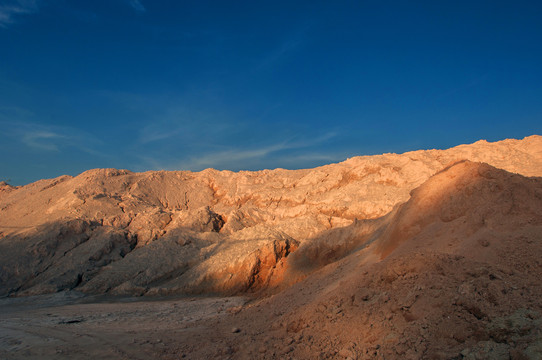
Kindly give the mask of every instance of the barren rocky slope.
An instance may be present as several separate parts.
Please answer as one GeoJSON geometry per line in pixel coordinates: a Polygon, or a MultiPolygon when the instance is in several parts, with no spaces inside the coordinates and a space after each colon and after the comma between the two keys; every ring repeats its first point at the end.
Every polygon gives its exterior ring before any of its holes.
{"type": "Polygon", "coordinates": [[[118,294],[257,293],[248,304],[239,298],[177,300],[162,303],[94,304],[41,309],[22,308],[13,314],[0,312],[0,322],[7,334],[0,337],[0,355],[9,358],[107,358],[280,359],[541,359],[542,351],[542,137],[534,136],[521,140],[508,140],[496,143],[479,142],[442,151],[435,150],[357,158],[311,170],[231,173],[207,170],[200,173],[162,172],[138,174],[115,170],[92,170],[77,177],[46,180],[19,188],[0,185],[1,260],[0,287],[3,295],[28,295],[72,289],[94,294],[118,294]]]}
{"type": "MultiPolygon", "coordinates": [[[[536,359],[542,358],[542,235],[542,179],[521,177],[483,164],[465,161],[458,163],[440,172],[414,191],[410,200],[396,209],[382,224],[382,229],[354,245],[349,255],[324,267],[282,292],[254,303],[235,315],[208,326],[207,335],[220,346],[202,347],[196,345],[197,334],[183,343],[176,351],[190,354],[194,358],[220,357],[224,358],[359,359],[536,359]],[[242,329],[243,336],[225,336],[232,325],[242,329]]],[[[310,239],[287,259],[288,276],[306,271],[306,265],[329,255],[329,251],[313,251],[310,239]]],[[[364,230],[361,222],[350,226],[352,232],[364,230]]]]}
{"type": "MultiPolygon", "coordinates": [[[[90,170],[75,177],[63,176],[18,187],[0,183],[0,295],[28,295],[75,289],[90,293],[135,294],[162,294],[211,292],[232,293],[278,286],[283,283],[286,257],[301,245],[302,253],[327,251],[327,255],[312,263],[299,277],[346,254],[380,227],[395,206],[408,200],[410,192],[450,163],[465,159],[482,162],[526,176],[542,176],[542,136],[533,136],[520,140],[506,140],[494,143],[482,141],[445,150],[433,150],[352,158],[340,163],[307,170],[270,170],[236,173],[209,169],[198,173],[180,171],[135,173],[125,170],[103,169],[90,170]],[[302,246],[310,239],[312,247],[302,246]]],[[[288,283],[297,277],[289,274],[288,283]]]]}
{"type": "MultiPolygon", "coordinates": [[[[345,227],[328,230],[316,237],[303,241],[299,248],[283,259],[282,284],[296,283],[273,295],[253,299],[247,303],[240,298],[197,298],[125,303],[94,303],[36,309],[34,298],[18,309],[16,302],[0,310],[0,325],[5,332],[0,338],[0,355],[8,359],[38,358],[43,359],[90,359],[98,357],[125,359],[210,359],[460,359],[533,360],[542,358],[542,205],[542,177],[528,178],[480,163],[461,161],[443,169],[413,191],[409,200],[378,220],[359,220],[345,227]]],[[[26,299],[3,299],[3,305],[7,302],[26,299]]]]}

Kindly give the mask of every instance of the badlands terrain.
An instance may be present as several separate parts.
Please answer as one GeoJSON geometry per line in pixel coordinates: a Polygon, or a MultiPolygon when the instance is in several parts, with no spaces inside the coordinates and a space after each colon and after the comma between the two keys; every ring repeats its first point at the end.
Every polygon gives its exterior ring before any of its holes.
{"type": "Polygon", "coordinates": [[[75,177],[63,176],[17,187],[0,182],[0,358],[73,359],[107,358],[130,359],[276,359],[542,359],[542,139],[538,135],[519,140],[482,141],[449,149],[355,157],[343,162],[306,170],[220,171],[156,171],[141,173],[112,169],[91,169],[75,177]]]}

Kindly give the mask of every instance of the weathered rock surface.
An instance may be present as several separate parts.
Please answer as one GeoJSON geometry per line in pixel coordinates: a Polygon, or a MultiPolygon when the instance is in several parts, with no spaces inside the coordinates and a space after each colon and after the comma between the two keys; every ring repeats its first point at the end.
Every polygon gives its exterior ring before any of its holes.
{"type": "MultiPolygon", "coordinates": [[[[479,163],[462,161],[441,171],[414,191],[411,198],[378,223],[374,221],[360,221],[345,228],[327,231],[327,238],[345,244],[338,248],[343,255],[330,252],[331,245],[323,248],[322,237],[306,241],[286,261],[286,278],[301,276],[302,280],[274,296],[266,298],[218,325],[213,325],[217,339],[232,323],[245,329],[247,336],[225,343],[232,348],[232,358],[271,358],[284,357],[306,359],[318,358],[399,359],[537,359],[542,356],[542,282],[542,178],[528,178],[479,163]],[[331,263],[307,276],[307,265],[315,261],[331,263]]],[[[194,346],[187,350],[195,359],[211,356],[214,352],[194,346]]]]}
{"type": "MultiPolygon", "coordinates": [[[[190,303],[118,306],[115,315],[111,315],[112,304],[88,307],[66,306],[60,313],[69,315],[50,325],[51,310],[32,312],[25,321],[40,324],[22,344],[14,343],[21,332],[21,313],[10,319],[10,334],[0,344],[9,343],[9,351],[0,352],[19,358],[53,349],[48,333],[52,328],[70,351],[64,358],[80,354],[125,358],[127,354],[154,358],[293,359],[536,359],[542,358],[542,161],[542,138],[534,136],[521,141],[509,140],[493,144],[482,142],[446,150],[357,158],[311,170],[228,173],[208,170],[196,174],[158,172],[138,174],[114,170],[93,170],[79,176],[39,182],[0,193],[0,221],[5,234],[0,241],[1,267],[0,280],[2,294],[25,295],[72,289],[98,294],[147,294],[273,292],[272,296],[257,298],[246,304],[227,306],[228,298],[208,312],[219,314],[195,319],[178,308],[198,308],[190,303]],[[39,334],[46,334],[38,347],[23,347],[39,334]],[[70,323],[77,332],[72,347],[66,326],[70,323]],[[109,337],[117,338],[114,350],[99,353],[110,347],[109,337]],[[108,333],[102,340],[94,334],[102,331],[108,333]],[[33,322],[36,313],[44,319],[33,322]],[[102,306],[104,314],[94,314],[102,306]],[[110,324],[116,320],[120,330],[110,324]]],[[[58,358],[64,355],[54,352],[49,358],[58,358]]]]}
{"type": "MultiPolygon", "coordinates": [[[[398,216],[393,209],[410,198],[410,192],[451,163],[463,160],[479,161],[526,176],[542,176],[542,136],[532,136],[521,140],[509,140],[493,143],[483,141],[446,150],[432,150],[351,158],[341,163],[303,170],[268,170],[236,173],[209,169],[198,173],[183,171],[134,173],[126,170],[104,169],[89,170],[75,177],[63,176],[18,187],[0,183],[0,295],[24,295],[76,289],[92,293],[147,294],[210,292],[231,293],[257,290],[302,278],[317,268],[341,258],[368,241],[373,241],[380,235],[390,240],[381,243],[381,256],[385,256],[403,241],[435,219],[427,215],[428,207],[411,214],[403,206],[400,222],[384,229],[383,224],[398,216]],[[286,258],[299,246],[299,254],[287,263],[286,258]],[[297,260],[297,277],[287,268],[297,260]]],[[[470,195],[479,191],[468,179],[464,185],[470,192],[442,209],[437,218],[449,224],[462,215],[471,204],[470,195]]],[[[493,212],[515,211],[498,205],[495,209],[477,215],[478,223],[491,222],[493,212]]],[[[430,197],[439,199],[438,189],[430,197]]],[[[414,202],[420,189],[413,193],[414,202]]]]}

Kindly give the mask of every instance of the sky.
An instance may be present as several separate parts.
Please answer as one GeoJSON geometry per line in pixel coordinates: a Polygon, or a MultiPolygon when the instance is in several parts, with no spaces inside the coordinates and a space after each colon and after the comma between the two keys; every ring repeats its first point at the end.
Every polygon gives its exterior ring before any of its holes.
{"type": "Polygon", "coordinates": [[[494,141],[542,133],[542,1],[306,1],[26,0],[0,0],[0,180],[17,186],[66,174],[75,175],[92,168],[120,168],[135,171],[158,170],[200,170],[210,167],[235,171],[281,168],[308,168],[343,160],[353,156],[436,148],[442,149],[483,139],[494,141]]]}

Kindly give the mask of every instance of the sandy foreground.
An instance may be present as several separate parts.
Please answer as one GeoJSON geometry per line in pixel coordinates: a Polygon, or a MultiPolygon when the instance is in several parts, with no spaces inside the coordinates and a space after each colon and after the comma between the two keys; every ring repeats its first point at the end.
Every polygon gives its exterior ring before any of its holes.
{"type": "MultiPolygon", "coordinates": [[[[205,336],[210,325],[219,318],[229,315],[232,311],[245,304],[249,299],[242,297],[201,297],[158,299],[98,297],[83,297],[79,294],[66,292],[57,294],[14,299],[3,299],[0,303],[0,359],[87,359],[94,358],[115,359],[192,358],[187,354],[183,353],[183,349],[189,341],[205,336]]],[[[231,330],[224,337],[243,336],[231,330]]],[[[203,342],[199,345],[211,347],[219,345],[203,342]]]]}

